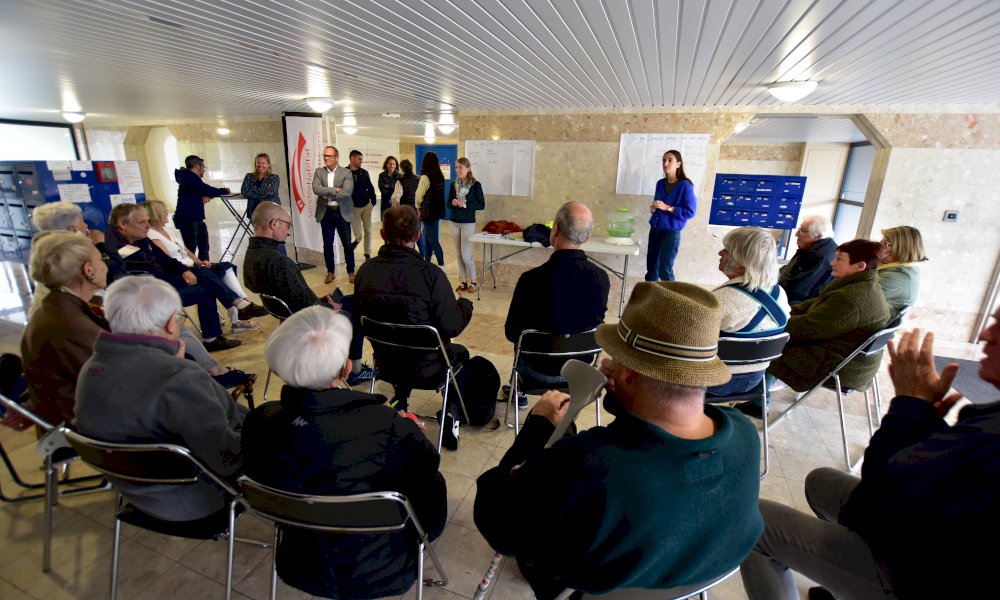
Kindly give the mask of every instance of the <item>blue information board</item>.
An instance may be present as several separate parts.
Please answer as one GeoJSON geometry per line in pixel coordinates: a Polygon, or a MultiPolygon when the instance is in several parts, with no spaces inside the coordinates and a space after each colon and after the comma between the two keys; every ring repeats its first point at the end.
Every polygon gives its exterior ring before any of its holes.
{"type": "Polygon", "coordinates": [[[806,181],[806,177],[739,174],[716,174],[709,223],[717,225],[746,226],[754,226],[786,230],[794,229],[798,220],[806,181]]]}

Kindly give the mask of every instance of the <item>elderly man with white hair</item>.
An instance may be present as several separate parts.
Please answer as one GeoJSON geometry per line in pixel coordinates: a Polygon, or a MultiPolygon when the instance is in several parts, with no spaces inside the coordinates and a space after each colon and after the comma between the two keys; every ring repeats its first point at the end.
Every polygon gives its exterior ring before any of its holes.
{"type": "MultiPolygon", "coordinates": [[[[343,380],[352,372],[348,355],[353,331],[350,320],[343,314],[318,305],[301,309],[276,329],[267,342],[265,356],[270,367],[286,382],[279,402],[269,402],[253,410],[245,420],[243,432],[244,473],[258,481],[291,492],[321,495],[334,495],[396,490],[407,497],[432,540],[443,531],[447,515],[446,481],[438,470],[440,455],[415,424],[387,406],[385,397],[342,388],[343,380]]],[[[401,595],[414,583],[417,556],[411,530],[381,536],[349,535],[284,528],[277,554],[277,572],[287,584],[321,597],[376,597],[401,595]]]]}
{"type": "Polygon", "coordinates": [[[822,216],[812,216],[804,218],[795,233],[798,249],[793,257],[780,271],[779,283],[787,293],[790,305],[794,305],[815,297],[832,280],[831,263],[835,256],[837,243],[833,240],[833,228],[829,219],[822,216]]]}
{"type": "MultiPolygon", "coordinates": [[[[180,338],[181,304],[179,295],[169,283],[148,276],[128,276],[112,284],[105,294],[105,312],[112,331],[101,333],[96,340],[93,354],[80,371],[76,393],[76,426],[81,433],[101,439],[122,442],[163,442],[183,445],[221,476],[233,475],[241,465],[240,431],[247,409],[235,403],[228,393],[201,367],[184,358],[184,345],[180,338]]],[[[136,509],[165,520],[187,521],[208,517],[227,509],[222,490],[208,482],[174,486],[147,486],[112,482],[136,509]]]]}
{"type": "MultiPolygon", "coordinates": [[[[742,227],[729,231],[723,238],[723,248],[720,252],[719,270],[728,278],[727,282],[712,291],[722,306],[721,337],[752,338],[767,337],[781,333],[787,323],[790,311],[785,291],[778,284],[777,250],[775,240],[766,230],[755,227],[742,227]]],[[[770,362],[762,362],[729,367],[732,377],[728,383],[707,388],[707,396],[722,396],[750,391],[761,381],[770,362]]]]}

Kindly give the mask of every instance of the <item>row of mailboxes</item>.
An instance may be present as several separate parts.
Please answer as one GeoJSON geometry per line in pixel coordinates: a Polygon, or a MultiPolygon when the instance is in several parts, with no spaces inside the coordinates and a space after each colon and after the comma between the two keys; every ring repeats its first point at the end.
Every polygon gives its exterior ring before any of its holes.
{"type": "Polygon", "coordinates": [[[806,178],[795,176],[717,174],[714,189],[709,224],[741,226],[755,226],[779,229],[793,229],[796,225],[801,205],[806,178]]]}

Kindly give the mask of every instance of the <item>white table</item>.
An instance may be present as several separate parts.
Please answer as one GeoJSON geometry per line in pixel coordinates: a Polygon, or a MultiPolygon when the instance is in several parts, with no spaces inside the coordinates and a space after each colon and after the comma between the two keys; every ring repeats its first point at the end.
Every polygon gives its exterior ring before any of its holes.
{"type": "MultiPolygon", "coordinates": [[[[627,245],[610,244],[600,241],[591,240],[582,245],[581,249],[587,253],[588,259],[602,267],[621,280],[621,290],[619,306],[619,317],[623,311],[625,287],[629,256],[639,256],[640,250],[639,244],[627,245]],[[604,254],[624,256],[624,266],[622,271],[618,271],[595,258],[592,254],[604,254]]],[[[483,284],[487,270],[493,278],[493,288],[496,289],[496,279],[493,266],[532,248],[545,248],[539,242],[527,242],[519,238],[507,238],[495,234],[477,233],[470,238],[471,242],[483,244],[483,284]],[[499,257],[494,256],[494,246],[506,246],[518,249],[499,257]],[[487,260],[487,247],[489,251],[489,260],[487,260]]],[[[477,299],[482,289],[481,285],[477,294],[477,299]]]]}

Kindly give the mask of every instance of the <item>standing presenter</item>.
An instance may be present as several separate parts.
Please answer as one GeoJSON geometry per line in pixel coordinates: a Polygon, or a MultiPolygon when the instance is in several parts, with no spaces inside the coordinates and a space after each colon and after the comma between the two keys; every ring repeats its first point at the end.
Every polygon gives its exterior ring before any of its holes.
{"type": "Polygon", "coordinates": [[[676,150],[670,150],[663,154],[663,166],[664,178],[657,182],[653,201],[650,207],[651,213],[649,238],[647,250],[647,266],[646,281],[675,281],[673,266],[679,248],[681,232],[687,221],[695,215],[697,205],[693,184],[684,172],[681,154],[676,150]]]}

